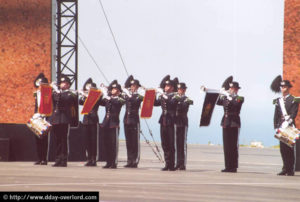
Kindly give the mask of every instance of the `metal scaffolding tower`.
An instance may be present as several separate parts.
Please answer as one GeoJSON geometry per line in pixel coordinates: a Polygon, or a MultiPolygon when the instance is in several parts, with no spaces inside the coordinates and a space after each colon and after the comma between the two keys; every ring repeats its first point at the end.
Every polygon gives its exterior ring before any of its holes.
{"type": "Polygon", "coordinates": [[[56,74],[56,78],[59,83],[61,74],[67,75],[71,80],[72,84],[71,88],[77,90],[78,86],[78,25],[78,0],[56,0],[56,24],[55,22],[56,30],[56,74]]]}

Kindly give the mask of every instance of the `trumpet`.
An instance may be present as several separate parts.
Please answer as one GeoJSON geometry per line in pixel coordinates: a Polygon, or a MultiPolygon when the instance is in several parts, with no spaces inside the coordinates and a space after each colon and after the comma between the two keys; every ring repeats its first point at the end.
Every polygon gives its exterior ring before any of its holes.
{"type": "MultiPolygon", "coordinates": [[[[50,85],[55,92],[57,93],[61,93],[64,91],[62,90],[61,90],[57,84],[57,83],[58,82],[54,81],[50,83],[50,85]]],[[[81,90],[66,89],[69,91],[75,94],[81,94],[82,93],[81,90]]]]}
{"type": "Polygon", "coordinates": [[[201,86],[200,89],[201,90],[208,93],[216,93],[226,96],[228,100],[232,100],[232,97],[230,93],[228,93],[230,92],[224,89],[226,88],[221,88],[220,90],[207,88],[205,86],[201,86]]]}
{"type": "Polygon", "coordinates": [[[61,93],[61,91],[58,86],[56,81],[52,81],[50,84],[50,85],[55,92],[57,93],[61,93]]]}
{"type": "Polygon", "coordinates": [[[82,89],[80,90],[78,90],[78,94],[81,96],[87,98],[85,97],[89,97],[88,96],[89,91],[85,91],[82,89]]]}
{"type": "MultiPolygon", "coordinates": [[[[137,93],[141,95],[144,95],[147,90],[147,88],[143,86],[141,86],[136,90],[136,94],[137,93]]],[[[122,87],[122,91],[125,92],[123,93],[130,97],[132,96],[132,90],[131,92],[130,88],[122,87]]]]}

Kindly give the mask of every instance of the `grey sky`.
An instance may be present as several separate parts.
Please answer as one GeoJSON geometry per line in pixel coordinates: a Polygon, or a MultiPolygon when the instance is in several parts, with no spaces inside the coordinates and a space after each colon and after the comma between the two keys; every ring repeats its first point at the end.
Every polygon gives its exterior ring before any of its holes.
{"type": "MultiPolygon", "coordinates": [[[[170,74],[172,78],[176,76],[188,86],[187,95],[194,99],[194,104],[189,111],[190,124],[188,136],[188,142],[206,144],[210,141],[217,144],[222,142],[220,122],[223,113],[222,108],[217,107],[213,115],[212,122],[209,127],[199,128],[200,116],[204,94],[200,92],[200,86],[204,85],[210,88],[219,89],[224,79],[231,75],[239,82],[242,88],[239,94],[245,96],[245,102],[241,111],[242,126],[240,136],[240,144],[248,144],[253,140],[261,141],[266,145],[274,145],[279,143],[273,136],[273,110],[272,99],[276,97],[269,89],[270,84],[274,77],[282,73],[283,53],[283,32],[284,0],[102,0],[106,12],[128,70],[132,74],[146,87],[157,87],[164,76],[170,74]]],[[[116,79],[123,84],[127,77],[100,6],[99,0],[79,0],[79,35],[84,42],[106,76],[110,81],[116,79]]],[[[86,79],[90,77],[99,84],[105,81],[96,66],[81,45],[79,43],[79,88],[81,88],[86,79]]],[[[157,140],[159,140],[159,128],[158,119],[161,112],[161,108],[155,108],[152,118],[148,121],[157,140]]],[[[100,109],[99,114],[101,118],[104,113],[104,109],[100,109]]],[[[142,120],[142,130],[147,131],[142,120]]],[[[125,137],[122,132],[121,138],[125,137]]]]}

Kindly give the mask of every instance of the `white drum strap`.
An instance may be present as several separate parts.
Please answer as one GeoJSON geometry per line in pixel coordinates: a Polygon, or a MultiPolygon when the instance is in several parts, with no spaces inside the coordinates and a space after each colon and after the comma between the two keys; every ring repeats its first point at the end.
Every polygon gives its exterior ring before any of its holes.
{"type": "Polygon", "coordinates": [[[283,116],[287,116],[288,115],[285,107],[283,98],[280,98],[279,101],[279,103],[283,116]]]}

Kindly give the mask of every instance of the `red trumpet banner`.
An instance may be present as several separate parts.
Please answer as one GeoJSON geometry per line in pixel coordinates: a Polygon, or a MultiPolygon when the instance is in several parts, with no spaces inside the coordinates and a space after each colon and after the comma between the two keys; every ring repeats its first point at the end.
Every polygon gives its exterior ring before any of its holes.
{"type": "Polygon", "coordinates": [[[154,104],[155,96],[155,89],[150,89],[146,90],[141,111],[141,118],[151,118],[154,104]]]}
{"type": "Polygon", "coordinates": [[[44,115],[47,116],[51,116],[52,114],[53,105],[52,102],[52,87],[50,85],[46,84],[41,84],[40,89],[41,93],[41,97],[40,104],[38,111],[39,113],[44,115]]]}
{"type": "Polygon", "coordinates": [[[87,98],[84,103],[83,108],[81,112],[81,114],[85,114],[85,115],[89,113],[93,108],[96,103],[99,99],[102,94],[101,90],[97,89],[90,88],[89,93],[87,98]]]}
{"type": "MultiPolygon", "coordinates": [[[[299,16],[300,10],[300,0],[285,0],[284,19],[284,32],[283,55],[283,78],[291,81],[293,86],[291,89],[291,94],[297,97],[300,97],[300,56],[299,52],[300,36],[300,20],[299,16]]],[[[300,125],[300,109],[298,115],[296,119],[296,125],[299,129],[300,125]]]]}

